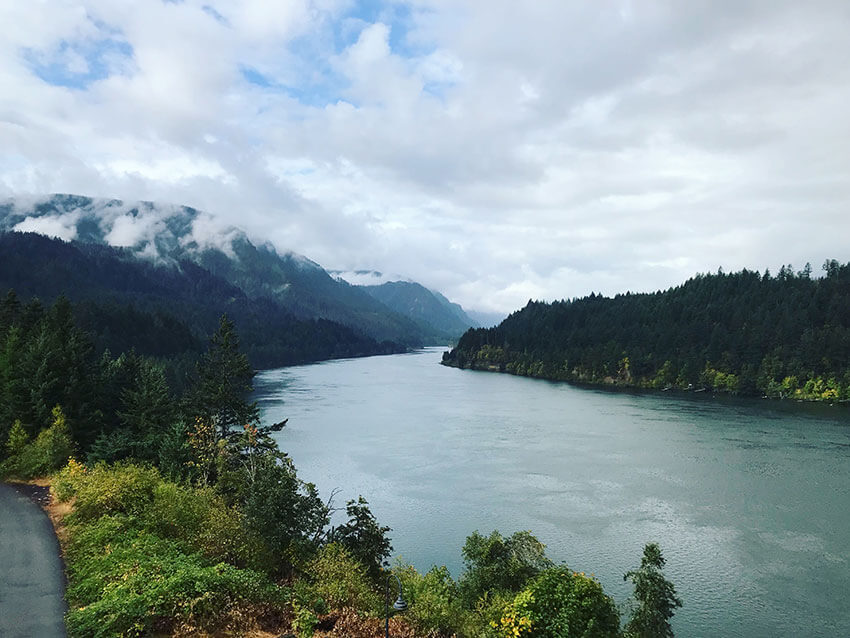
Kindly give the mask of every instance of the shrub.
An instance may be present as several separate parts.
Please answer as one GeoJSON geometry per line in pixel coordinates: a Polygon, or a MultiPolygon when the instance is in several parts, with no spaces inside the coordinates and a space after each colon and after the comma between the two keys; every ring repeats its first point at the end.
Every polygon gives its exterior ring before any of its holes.
{"type": "Polygon", "coordinates": [[[151,504],[145,511],[144,520],[146,527],[159,536],[185,541],[192,551],[197,551],[208,557],[240,566],[247,564],[251,550],[241,514],[238,510],[227,505],[222,498],[209,488],[195,489],[164,481],[154,486],[151,504]]]}
{"type": "Polygon", "coordinates": [[[71,581],[67,594],[71,609],[67,617],[69,634],[81,637],[138,636],[176,628],[209,630],[229,624],[233,618],[247,618],[246,609],[252,609],[256,617],[283,602],[283,592],[263,575],[224,564],[210,564],[200,555],[183,553],[178,543],[133,527],[123,515],[109,515],[88,526],[84,533],[73,540],[68,556],[71,581]]]}
{"type": "Polygon", "coordinates": [[[462,625],[464,613],[457,586],[446,567],[432,567],[425,575],[420,575],[412,566],[403,564],[399,561],[393,571],[402,582],[405,598],[410,606],[404,617],[415,627],[424,633],[434,633],[449,635],[457,632],[462,625]]]}
{"type": "Polygon", "coordinates": [[[76,502],[73,517],[77,520],[92,520],[108,514],[120,513],[139,516],[152,504],[155,488],[162,482],[157,469],[128,463],[118,463],[111,467],[100,462],[76,480],[76,502]]]}
{"type": "Polygon", "coordinates": [[[17,454],[5,460],[0,468],[1,475],[26,479],[50,474],[63,466],[73,452],[73,444],[70,432],[63,413],[60,407],[56,406],[53,410],[53,424],[40,432],[34,441],[27,443],[20,431],[13,427],[7,447],[10,452],[13,446],[18,450],[17,454]],[[12,441],[12,434],[16,436],[12,441]]]}
{"type": "Polygon", "coordinates": [[[262,538],[266,548],[264,559],[269,570],[276,570],[283,573],[290,571],[293,565],[300,565],[312,556],[317,546],[317,539],[328,521],[328,508],[320,498],[314,485],[300,481],[291,462],[287,460],[281,464],[276,463],[265,465],[258,471],[243,506],[248,527],[258,538],[262,538]]]}
{"type": "Polygon", "coordinates": [[[87,472],[87,467],[73,458],[70,458],[67,463],[54,478],[52,482],[52,487],[55,495],[60,502],[66,502],[76,495],[77,487],[87,472]]]}
{"type": "Polygon", "coordinates": [[[385,560],[392,552],[392,546],[387,535],[391,528],[379,525],[371,511],[366,500],[361,495],[357,501],[351,500],[347,503],[346,510],[349,520],[344,524],[333,529],[330,535],[331,540],[344,546],[361,564],[365,566],[370,577],[376,582],[380,582],[383,576],[382,566],[385,560]]]}
{"type": "Polygon", "coordinates": [[[350,554],[348,550],[336,543],[331,543],[321,548],[316,557],[307,567],[307,571],[313,583],[312,587],[316,594],[322,598],[330,608],[337,609],[352,607],[367,612],[382,613],[382,599],[372,587],[366,568],[350,554]]]}
{"type": "Polygon", "coordinates": [[[27,444],[29,438],[19,419],[17,419],[10,430],[6,446],[7,454],[9,457],[13,457],[19,454],[27,444]]]}
{"type": "Polygon", "coordinates": [[[574,572],[565,567],[556,567],[545,570],[537,577],[505,607],[499,621],[493,623],[499,635],[508,638],[520,636],[531,638],[616,638],[619,634],[619,614],[613,599],[605,595],[599,581],[582,573],[574,572]]]}
{"type": "Polygon", "coordinates": [[[316,615],[311,609],[294,604],[293,611],[292,629],[299,638],[311,638],[318,623],[318,619],[316,615]]]}
{"type": "Polygon", "coordinates": [[[459,583],[465,601],[470,607],[479,598],[487,592],[518,592],[523,588],[527,581],[552,565],[551,561],[544,555],[545,546],[528,531],[517,532],[505,539],[498,531],[493,531],[487,538],[476,531],[468,537],[462,550],[466,570],[459,583]]]}

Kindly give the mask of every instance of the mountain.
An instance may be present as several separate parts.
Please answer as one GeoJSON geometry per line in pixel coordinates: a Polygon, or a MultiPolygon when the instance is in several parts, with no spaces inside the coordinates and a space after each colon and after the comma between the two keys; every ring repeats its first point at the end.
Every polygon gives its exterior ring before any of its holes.
{"type": "Polygon", "coordinates": [[[241,230],[219,225],[213,217],[190,207],[143,202],[127,202],[72,195],[54,195],[38,199],[13,199],[0,203],[0,230],[28,231],[86,244],[106,245],[123,249],[126,254],[161,265],[195,264],[242,291],[248,299],[267,298],[297,318],[330,320],[344,325],[375,341],[390,341],[409,347],[415,347],[444,338],[441,333],[388,308],[364,290],[329,275],[321,266],[296,253],[279,254],[271,245],[255,246],[241,230]]]}
{"type": "Polygon", "coordinates": [[[416,282],[394,281],[378,285],[360,286],[364,291],[392,310],[413,320],[425,330],[433,331],[446,339],[455,339],[471,327],[478,327],[477,323],[466,314],[460,305],[452,303],[442,295],[431,291],[416,282]]]}
{"type": "Polygon", "coordinates": [[[221,314],[226,313],[236,324],[246,352],[256,367],[271,367],[327,359],[404,351],[404,346],[387,342],[380,343],[345,326],[328,320],[297,318],[269,297],[252,297],[236,286],[193,262],[157,263],[139,257],[130,250],[105,245],[63,241],[32,233],[0,232],[0,291],[14,290],[20,299],[35,297],[48,302],[63,294],[72,301],[80,326],[93,335],[98,349],[121,353],[134,347],[139,354],[170,358],[194,355],[201,351],[207,336],[214,332],[221,314]]]}
{"type": "Polygon", "coordinates": [[[825,277],[813,278],[810,265],[795,274],[789,266],[783,266],[777,276],[744,270],[729,274],[698,275],[680,286],[650,294],[624,294],[611,298],[593,295],[584,298],[551,303],[531,302],[494,328],[470,330],[461,337],[456,348],[444,356],[445,365],[496,371],[557,380],[666,389],[723,391],[735,394],[836,401],[850,400],[850,267],[829,259],[824,265],[825,277]]]}

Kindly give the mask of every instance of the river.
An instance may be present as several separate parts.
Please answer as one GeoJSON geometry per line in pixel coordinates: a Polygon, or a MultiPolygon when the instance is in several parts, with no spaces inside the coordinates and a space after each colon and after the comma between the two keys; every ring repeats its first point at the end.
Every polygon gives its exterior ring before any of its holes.
{"type": "Polygon", "coordinates": [[[443,349],[429,349],[412,354],[344,360],[260,372],[254,383],[265,422],[290,419],[277,440],[294,461],[302,479],[314,482],[325,496],[336,486],[342,489],[339,504],[362,493],[380,523],[391,527],[394,551],[422,571],[434,564],[447,565],[455,578],[462,572],[461,547],[470,532],[531,530],[547,547],[549,558],[595,575],[618,603],[625,603],[632,592],[622,573],[638,566],[644,543],[658,541],[667,561],[665,571],[684,603],[672,623],[678,637],[850,636],[850,413],[844,408],[781,402],[597,390],[500,374],[459,370],[438,365],[443,349]]]}

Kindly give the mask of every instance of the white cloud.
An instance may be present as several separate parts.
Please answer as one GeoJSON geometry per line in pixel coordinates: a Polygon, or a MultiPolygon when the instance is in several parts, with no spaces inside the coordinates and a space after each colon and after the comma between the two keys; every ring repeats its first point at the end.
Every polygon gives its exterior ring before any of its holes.
{"type": "MultiPolygon", "coordinates": [[[[193,205],[215,216],[197,222],[197,237],[212,243],[222,227],[243,226],[251,236],[307,255],[330,269],[398,271],[468,306],[508,312],[534,298],[572,297],[595,291],[652,290],[680,282],[699,270],[770,267],[833,258],[849,261],[845,239],[850,231],[850,153],[848,12],[843,1],[792,2],[759,0],[723,6],[710,2],[504,3],[433,0],[387,4],[371,12],[347,0],[299,0],[274,5],[257,0],[118,3],[107,0],[84,0],[78,3],[0,3],[0,24],[9,25],[0,44],[0,195],[63,192],[193,205]],[[79,87],[44,81],[58,71],[90,78],[79,87]],[[107,39],[125,47],[103,47],[107,39]]],[[[118,217],[112,230],[116,243],[147,237],[152,229],[118,217]]],[[[39,220],[54,234],[69,232],[65,221],[39,220]]]]}
{"type": "Polygon", "coordinates": [[[67,241],[75,239],[77,234],[76,225],[80,216],[80,211],[73,211],[62,215],[39,217],[30,217],[22,221],[14,226],[13,230],[21,232],[30,232],[37,233],[67,241]]]}

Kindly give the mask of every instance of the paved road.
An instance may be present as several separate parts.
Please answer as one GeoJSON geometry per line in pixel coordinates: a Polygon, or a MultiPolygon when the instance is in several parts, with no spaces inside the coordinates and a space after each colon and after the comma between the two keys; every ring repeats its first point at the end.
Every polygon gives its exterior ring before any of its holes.
{"type": "Polygon", "coordinates": [[[63,619],[66,609],[64,598],[64,576],[57,543],[51,523],[44,512],[27,497],[6,484],[0,484],[0,638],[43,638],[66,637],[63,619]]]}

